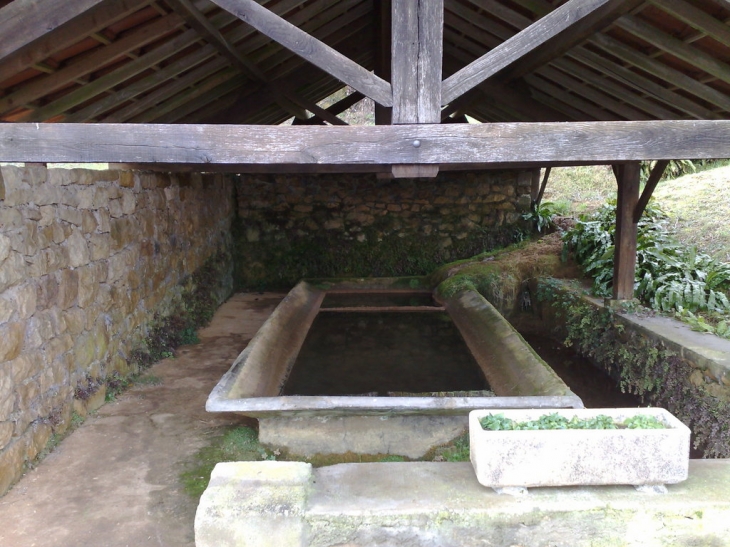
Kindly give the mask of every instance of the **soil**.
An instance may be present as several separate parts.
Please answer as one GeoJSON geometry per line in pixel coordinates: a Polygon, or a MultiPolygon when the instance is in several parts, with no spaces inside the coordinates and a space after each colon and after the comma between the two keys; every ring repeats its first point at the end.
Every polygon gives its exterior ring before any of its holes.
{"type": "Polygon", "coordinates": [[[241,423],[241,418],[231,415],[207,414],[204,407],[208,394],[284,295],[266,293],[235,295],[218,310],[210,326],[199,332],[201,343],[180,348],[173,359],[164,359],[147,372],[163,381],[160,385],[135,385],[91,416],[35,468],[27,473],[0,501],[0,545],[11,547],[101,547],[194,546],[193,524],[197,501],[183,491],[178,475],[190,465],[194,454],[226,426],[241,423]]]}

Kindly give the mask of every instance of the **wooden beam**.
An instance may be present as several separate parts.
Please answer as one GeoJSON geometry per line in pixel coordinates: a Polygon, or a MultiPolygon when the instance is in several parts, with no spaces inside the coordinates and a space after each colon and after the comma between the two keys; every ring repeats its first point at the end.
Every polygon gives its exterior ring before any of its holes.
{"type": "Polygon", "coordinates": [[[483,164],[533,166],[579,163],[605,164],[643,160],[730,158],[730,121],[652,121],[648,122],[615,122],[492,124],[434,124],[383,126],[253,126],[81,124],[36,124],[16,123],[0,124],[0,162],[91,162],[231,163],[248,164],[426,164],[435,165],[458,164],[483,164]]]}
{"type": "Polygon", "coordinates": [[[79,89],[72,91],[60,98],[22,117],[20,121],[39,122],[52,118],[104,92],[166,59],[198,40],[199,36],[195,30],[188,30],[178,36],[149,52],[111,72],[100,77],[79,89]]]}
{"type": "Polygon", "coordinates": [[[397,124],[420,123],[440,123],[440,118],[443,45],[443,0],[393,0],[392,21],[392,66],[393,106],[392,123],[397,124]]]}
{"type": "Polygon", "coordinates": [[[153,22],[110,44],[91,53],[83,59],[44,77],[37,78],[25,84],[17,91],[0,99],[0,113],[12,110],[62,88],[69,83],[92,72],[118,58],[134,50],[152,42],[164,36],[184,24],[184,20],[176,14],[171,14],[153,22]]]}
{"type": "Polygon", "coordinates": [[[651,57],[640,52],[605,34],[599,33],[591,37],[588,41],[614,56],[636,67],[694,95],[726,110],[730,110],[730,98],[725,94],[694,79],[680,71],[672,68],[651,57]]]}
{"type": "Polygon", "coordinates": [[[638,224],[644,211],[655,189],[662,177],[666,169],[669,164],[669,160],[661,160],[656,163],[651,172],[644,189],[638,201],[633,214],[633,221],[638,224]]]}
{"type": "Polygon", "coordinates": [[[15,0],[0,10],[0,59],[4,58],[23,47],[87,11],[104,0],[75,0],[71,3],[67,0],[15,0]]]}
{"type": "Polygon", "coordinates": [[[617,21],[617,26],[626,31],[650,43],[661,50],[682,60],[699,69],[720,79],[725,82],[730,83],[730,66],[711,55],[697,48],[693,47],[647,23],[635,16],[626,15],[617,21]]]}
{"type": "MultiPolygon", "coordinates": [[[[252,80],[269,84],[269,79],[259,67],[246,56],[239,52],[221,33],[202,12],[197,9],[189,0],[169,0],[169,4],[185,18],[189,25],[197,31],[208,43],[212,45],[237,69],[252,80]]],[[[296,118],[307,119],[306,110],[286,92],[270,87],[272,95],[276,98],[276,102],[296,118]]]]}
{"type": "MultiPolygon", "coordinates": [[[[692,26],[699,31],[712,37],[726,46],[730,46],[730,27],[724,22],[719,20],[702,10],[683,0],[650,0],[651,3],[680,20],[692,26]]],[[[730,3],[726,3],[726,9],[730,9],[730,3]]]]}
{"type": "MultiPolygon", "coordinates": [[[[730,109],[730,97],[683,74],[605,34],[596,33],[587,40],[612,55],[624,61],[656,76],[726,110],[730,109]]],[[[619,64],[602,57],[581,46],[567,52],[567,56],[589,65],[663,101],[699,119],[719,119],[718,115],[691,100],[664,87],[619,64]]],[[[514,27],[522,30],[531,24],[531,20],[523,15],[493,0],[467,0],[476,7],[487,11],[492,15],[514,27]]],[[[550,12],[554,7],[544,0],[520,0],[519,3],[541,16],[550,12]]],[[[502,39],[506,39],[513,34],[509,30],[494,22],[489,22],[491,31],[502,39]]],[[[468,21],[483,27],[484,21],[478,17],[471,17],[468,21]]]]}
{"type": "Polygon", "coordinates": [[[55,53],[68,47],[79,41],[79,36],[86,33],[94,33],[133,13],[148,4],[150,0],[118,0],[114,2],[101,3],[54,30],[52,34],[47,34],[22,47],[0,61],[0,82],[5,80],[42,61],[55,53]]]}
{"type": "Polygon", "coordinates": [[[544,175],[537,197],[536,202],[536,206],[538,206],[542,203],[543,196],[547,186],[551,172],[551,167],[546,167],[544,175]]]}
{"type": "MultiPolygon", "coordinates": [[[[263,85],[257,88],[245,90],[237,101],[224,112],[205,120],[206,123],[223,123],[227,124],[244,123],[254,123],[253,116],[264,109],[272,103],[272,98],[263,85]]],[[[322,77],[333,79],[328,74],[318,69],[312,70],[312,66],[304,64],[289,72],[289,74],[276,80],[274,85],[279,88],[293,89],[298,90],[309,83],[322,77]]],[[[342,37],[342,44],[337,43],[343,53],[349,56],[356,56],[358,45],[368,37],[361,33],[353,36],[342,37]]]]}
{"type": "Polygon", "coordinates": [[[633,298],[634,292],[638,224],[634,219],[634,213],[639,197],[640,175],[640,162],[631,162],[620,166],[617,170],[618,191],[616,215],[616,225],[614,249],[613,299],[618,300],[629,300],[633,298]]]}
{"type": "MultiPolygon", "coordinates": [[[[325,109],[330,114],[336,116],[345,111],[363,99],[364,95],[358,92],[354,92],[325,109]]],[[[315,114],[316,115],[301,123],[307,125],[322,124],[325,119],[321,117],[315,114]]]]}
{"type": "Polygon", "coordinates": [[[614,0],[569,0],[569,1],[495,48],[455,74],[445,80],[442,85],[442,104],[447,104],[464,93],[537,48],[560,33],[568,29],[607,4],[613,4],[614,0]]]}
{"type": "MultiPolygon", "coordinates": [[[[95,120],[106,122],[118,122],[125,121],[141,113],[151,106],[168,99],[191,84],[213,74],[224,67],[227,58],[218,57],[180,78],[175,78],[179,73],[189,70],[199,64],[216,56],[217,50],[211,45],[206,45],[200,49],[167,65],[150,75],[94,102],[81,110],[70,115],[63,121],[72,122],[83,122],[95,120]],[[103,113],[151,89],[156,88],[164,83],[164,85],[106,118],[100,118],[103,113]]],[[[253,29],[242,26],[230,32],[226,38],[232,45],[249,37],[254,33],[253,29]]],[[[237,19],[224,11],[210,19],[212,25],[222,27],[237,19]]],[[[304,9],[296,14],[295,20],[300,21],[300,17],[306,17],[310,10],[304,9]]],[[[291,3],[281,2],[276,9],[287,9],[291,3]]],[[[253,43],[246,41],[247,46],[256,47],[253,43]]],[[[267,97],[272,101],[272,94],[267,91],[267,97]]]]}
{"type": "MultiPolygon", "coordinates": [[[[374,36],[374,73],[380,77],[387,81],[391,81],[392,17],[392,0],[376,0],[374,3],[374,25],[375,29],[374,36]]],[[[392,121],[392,109],[375,102],[375,125],[390,125],[392,121]]]]}
{"type": "Polygon", "coordinates": [[[599,71],[604,75],[612,78],[630,87],[688,115],[697,119],[721,119],[718,114],[700,105],[684,96],[666,88],[650,79],[643,76],[623,65],[614,62],[581,46],[568,53],[567,56],[576,60],[599,71]]]}
{"type": "Polygon", "coordinates": [[[510,81],[530,73],[560,57],[596,33],[606,29],[612,25],[621,17],[643,3],[645,0],[614,0],[601,6],[571,26],[569,30],[561,33],[545,42],[541,47],[529,53],[506,69],[499,77],[506,81],[510,81]]]}
{"type": "Polygon", "coordinates": [[[260,5],[254,0],[212,0],[218,5],[293,52],[384,106],[392,106],[392,90],[391,85],[327,45],[260,5]]]}

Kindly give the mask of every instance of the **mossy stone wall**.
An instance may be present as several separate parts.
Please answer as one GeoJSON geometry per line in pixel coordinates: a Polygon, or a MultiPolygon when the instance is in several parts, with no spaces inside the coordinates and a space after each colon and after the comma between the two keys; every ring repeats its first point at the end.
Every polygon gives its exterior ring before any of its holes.
{"type": "Polygon", "coordinates": [[[290,287],[303,277],[375,276],[425,275],[441,264],[504,246],[522,238],[529,228],[521,223],[521,213],[530,207],[531,172],[515,170],[496,170],[475,172],[445,172],[432,179],[378,179],[375,174],[284,175],[243,175],[237,181],[238,218],[234,226],[236,253],[236,281],[242,288],[290,287]]]}

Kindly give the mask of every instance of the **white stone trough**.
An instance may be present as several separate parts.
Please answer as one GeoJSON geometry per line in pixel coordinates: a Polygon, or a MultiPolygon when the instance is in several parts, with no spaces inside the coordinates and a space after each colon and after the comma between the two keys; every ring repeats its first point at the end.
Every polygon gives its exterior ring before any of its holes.
{"type": "Polygon", "coordinates": [[[658,408],[637,408],[633,409],[604,409],[512,410],[496,411],[492,409],[471,411],[469,417],[470,455],[479,483],[497,489],[527,487],[584,485],[632,485],[636,486],[672,484],[686,480],[688,474],[690,431],[686,426],[666,410],[658,408]],[[544,415],[554,413],[567,417],[591,418],[600,415],[606,415],[619,422],[636,415],[651,415],[666,425],[666,429],[545,430],[492,431],[483,429],[479,420],[490,414],[499,414],[516,421],[536,420],[544,415]]]}

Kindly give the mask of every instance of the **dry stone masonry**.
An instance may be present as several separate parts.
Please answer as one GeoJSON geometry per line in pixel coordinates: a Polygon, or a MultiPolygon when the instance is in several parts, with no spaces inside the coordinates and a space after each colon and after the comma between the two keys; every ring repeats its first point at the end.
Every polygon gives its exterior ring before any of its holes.
{"type": "Polygon", "coordinates": [[[245,257],[245,263],[238,265],[237,274],[240,285],[252,287],[264,282],[280,281],[281,286],[292,286],[302,277],[343,275],[380,276],[425,274],[441,263],[475,254],[513,241],[514,228],[530,205],[531,171],[495,170],[476,172],[443,172],[433,179],[378,179],[375,174],[321,175],[242,175],[237,184],[238,212],[238,257],[245,257]]]}
{"type": "MultiPolygon", "coordinates": [[[[155,319],[180,307],[191,288],[191,275],[219,250],[229,251],[231,218],[234,212],[232,180],[222,175],[169,175],[135,172],[50,169],[40,166],[22,168],[6,166],[0,168],[0,496],[20,476],[26,464],[38,455],[53,433],[60,433],[69,425],[74,399],[89,396],[110,374],[133,372],[129,357],[155,319]]],[[[231,274],[222,284],[231,291],[231,274]]]]}

